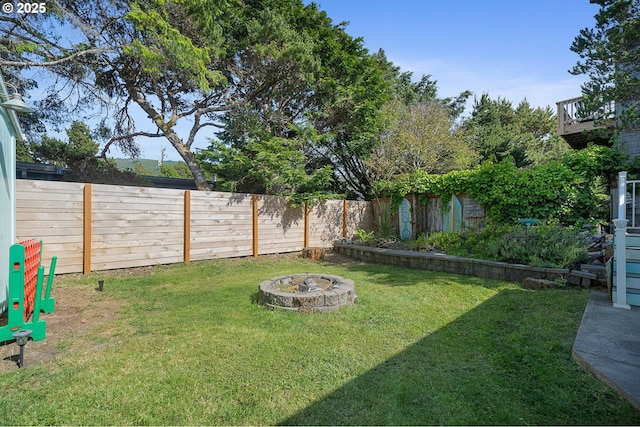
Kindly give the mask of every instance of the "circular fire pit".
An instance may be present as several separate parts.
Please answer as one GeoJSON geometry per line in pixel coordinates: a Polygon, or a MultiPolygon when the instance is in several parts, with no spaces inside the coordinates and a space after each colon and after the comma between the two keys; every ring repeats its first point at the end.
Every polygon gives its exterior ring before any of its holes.
{"type": "Polygon", "coordinates": [[[259,286],[259,299],[260,303],[270,308],[303,312],[318,312],[335,311],[346,305],[353,305],[357,299],[354,282],[349,279],[345,279],[339,276],[320,274],[294,274],[296,275],[281,276],[261,282],[259,286]]]}

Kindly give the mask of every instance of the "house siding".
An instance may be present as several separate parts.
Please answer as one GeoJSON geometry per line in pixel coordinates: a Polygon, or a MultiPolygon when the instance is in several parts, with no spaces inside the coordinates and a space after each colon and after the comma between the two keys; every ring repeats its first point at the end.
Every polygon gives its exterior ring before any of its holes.
{"type": "Polygon", "coordinates": [[[624,152],[628,154],[630,158],[632,158],[640,156],[640,130],[632,130],[628,131],[622,131],[620,135],[620,139],[619,146],[620,151],[624,152]]]}

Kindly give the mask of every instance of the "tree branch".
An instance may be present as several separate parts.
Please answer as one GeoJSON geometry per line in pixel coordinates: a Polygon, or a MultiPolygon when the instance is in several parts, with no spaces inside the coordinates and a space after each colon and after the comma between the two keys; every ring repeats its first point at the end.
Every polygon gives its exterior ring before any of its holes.
{"type": "Polygon", "coordinates": [[[164,137],[164,135],[162,134],[139,131],[141,132],[136,132],[129,134],[110,138],[108,142],[105,145],[100,154],[100,157],[106,158],[106,154],[112,144],[122,140],[135,138],[140,136],[153,137],[153,138],[158,137],[164,137]]]}
{"type": "Polygon", "coordinates": [[[101,48],[89,49],[77,52],[62,58],[55,60],[42,62],[30,61],[22,62],[24,61],[9,61],[0,59],[0,65],[3,66],[28,67],[50,67],[66,63],[74,60],[77,58],[85,55],[105,53],[109,51],[114,51],[122,47],[117,47],[113,48],[101,48]]]}

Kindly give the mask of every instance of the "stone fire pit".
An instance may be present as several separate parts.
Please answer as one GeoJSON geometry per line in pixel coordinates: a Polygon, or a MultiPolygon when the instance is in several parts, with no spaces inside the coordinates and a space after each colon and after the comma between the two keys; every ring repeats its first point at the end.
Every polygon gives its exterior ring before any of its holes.
{"type": "Polygon", "coordinates": [[[320,312],[335,311],[346,305],[353,305],[357,298],[353,281],[339,276],[323,274],[294,274],[296,275],[281,276],[261,282],[259,286],[259,300],[262,305],[275,309],[304,312],[320,312]]]}

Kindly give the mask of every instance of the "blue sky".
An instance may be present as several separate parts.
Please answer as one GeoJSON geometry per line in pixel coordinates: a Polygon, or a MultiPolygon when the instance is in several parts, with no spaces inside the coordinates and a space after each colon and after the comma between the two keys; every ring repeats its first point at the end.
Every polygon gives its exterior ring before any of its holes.
{"type": "Polygon", "coordinates": [[[315,0],[334,22],[349,21],[346,32],[354,37],[362,37],[367,48],[373,53],[382,48],[390,61],[405,71],[412,71],[416,81],[424,74],[430,74],[438,83],[440,97],[454,96],[467,89],[479,96],[486,91],[492,99],[503,96],[515,105],[525,98],[534,106],[555,106],[556,102],[580,95],[580,86],[585,80],[585,76],[573,76],[567,72],[579,59],[578,55],[570,50],[571,44],[582,28],[595,26],[594,16],[600,8],[584,0],[315,0]]]}

